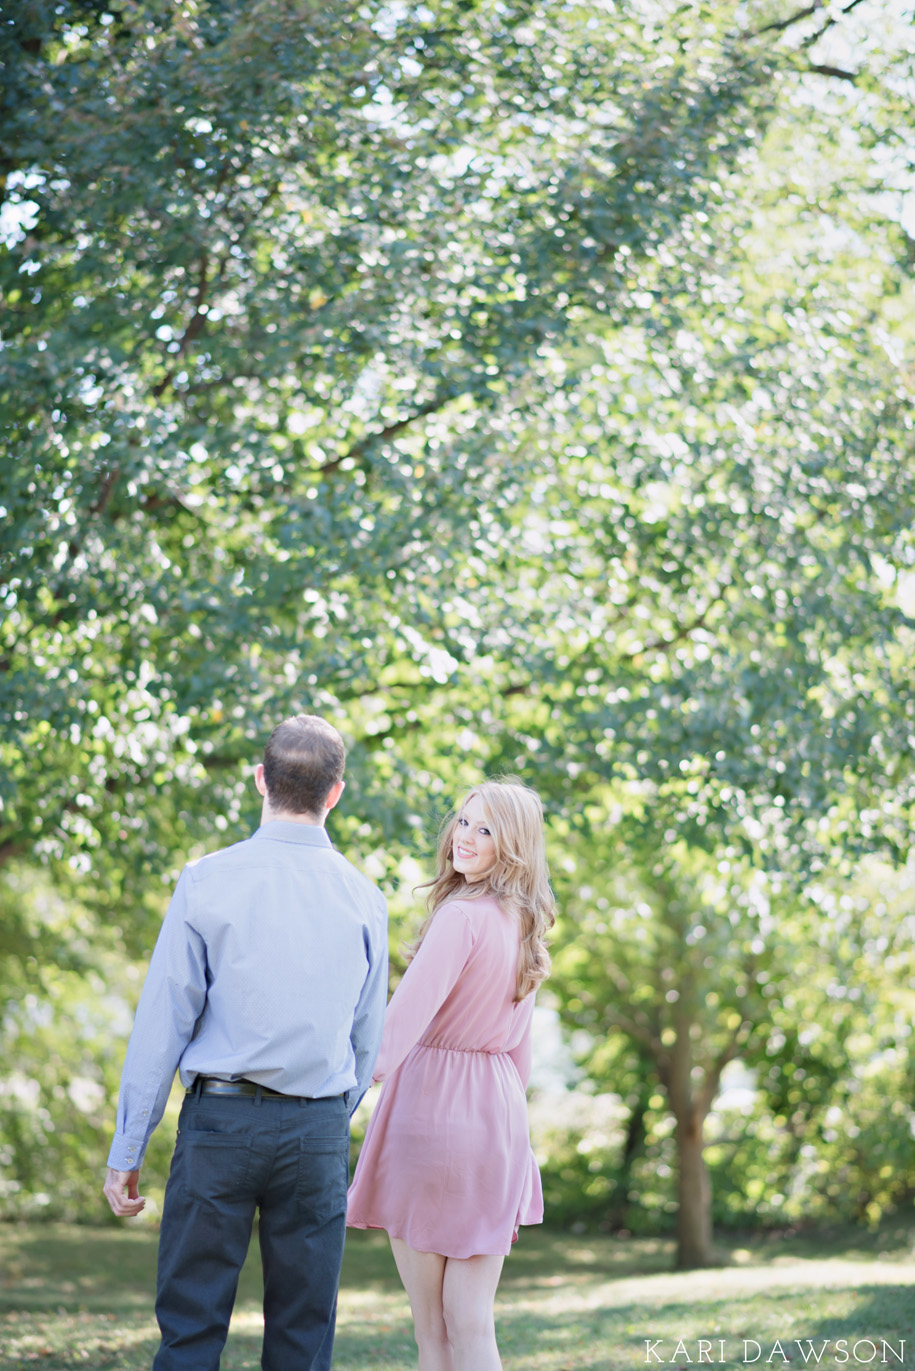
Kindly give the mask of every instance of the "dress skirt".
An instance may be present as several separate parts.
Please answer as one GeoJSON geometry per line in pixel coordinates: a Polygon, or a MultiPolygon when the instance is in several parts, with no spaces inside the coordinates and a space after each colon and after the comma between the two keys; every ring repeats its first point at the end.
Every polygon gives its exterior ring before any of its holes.
{"type": "Polygon", "coordinates": [[[367,1132],[349,1199],[347,1223],[355,1227],[384,1229],[416,1250],[454,1257],[508,1253],[521,1225],[541,1222],[543,1205],[540,1175],[530,1144],[525,1092],[515,1065],[509,1055],[419,1044],[385,1084],[367,1132]]]}

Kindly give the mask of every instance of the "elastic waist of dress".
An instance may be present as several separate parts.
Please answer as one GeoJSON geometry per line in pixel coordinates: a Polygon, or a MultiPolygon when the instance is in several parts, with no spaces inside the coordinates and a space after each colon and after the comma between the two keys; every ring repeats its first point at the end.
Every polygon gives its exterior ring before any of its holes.
{"type": "Polygon", "coordinates": [[[421,1041],[417,1045],[428,1049],[477,1055],[506,1055],[505,1051],[492,1051],[488,1049],[478,1049],[421,1041]]]}

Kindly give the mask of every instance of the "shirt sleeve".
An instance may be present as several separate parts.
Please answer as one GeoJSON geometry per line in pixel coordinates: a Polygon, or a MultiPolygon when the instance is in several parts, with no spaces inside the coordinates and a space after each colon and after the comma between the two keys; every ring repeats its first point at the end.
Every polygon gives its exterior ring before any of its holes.
{"type": "Polygon", "coordinates": [[[189,868],[184,868],[164,919],[148,970],[126,1054],[117,1109],[116,1131],[107,1165],[123,1171],[138,1170],[142,1164],[148,1141],[162,1116],[182,1053],[191,1039],[207,996],[207,960],[204,940],[190,924],[191,877],[189,868]]]}
{"type": "Polygon", "coordinates": [[[388,981],[387,916],[386,903],[382,898],[380,913],[373,927],[366,930],[366,952],[369,963],[369,969],[354,1013],[351,1041],[355,1057],[356,1088],[347,1095],[348,1112],[353,1112],[369,1087],[382,1036],[388,981]]]}
{"type": "Polygon", "coordinates": [[[373,1080],[382,1081],[399,1066],[421,1037],[455,985],[470,955],[474,940],[470,919],[457,900],[441,906],[432,919],[419,950],[409,965],[388,1006],[381,1045],[373,1080]]]}

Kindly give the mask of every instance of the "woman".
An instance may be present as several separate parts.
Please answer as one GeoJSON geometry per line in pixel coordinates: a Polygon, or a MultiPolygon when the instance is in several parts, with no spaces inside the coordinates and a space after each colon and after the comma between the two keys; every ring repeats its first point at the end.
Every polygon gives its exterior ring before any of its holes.
{"type": "Polygon", "coordinates": [[[541,1222],[543,1207],[539,1173],[530,1146],[525,1091],[530,1069],[533,993],[550,970],[544,937],[555,917],[545,858],[542,807],[536,793],[520,783],[488,781],[473,789],[444,827],[428,902],[430,913],[414,947],[410,964],[388,1007],[383,1040],[374,1079],[385,1083],[366,1135],[349,1198],[348,1225],[386,1229],[413,1314],[420,1371],[500,1371],[494,1325],[494,1300],[504,1258],[522,1225],[541,1222]]]}

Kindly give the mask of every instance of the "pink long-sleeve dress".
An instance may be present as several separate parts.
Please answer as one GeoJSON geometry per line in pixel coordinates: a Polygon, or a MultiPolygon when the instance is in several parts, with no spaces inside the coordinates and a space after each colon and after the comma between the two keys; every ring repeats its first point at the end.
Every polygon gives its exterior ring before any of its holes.
{"type": "Polygon", "coordinates": [[[422,944],[389,1003],[375,1079],[385,1081],[364,1141],[349,1195],[347,1224],[360,1228],[382,1228],[414,1249],[458,1258],[508,1253],[521,1225],[543,1221],[541,1178],[530,1144],[525,1090],[530,1070],[533,993],[514,1003],[520,939],[518,922],[490,897],[451,900],[437,910],[422,944]]]}

